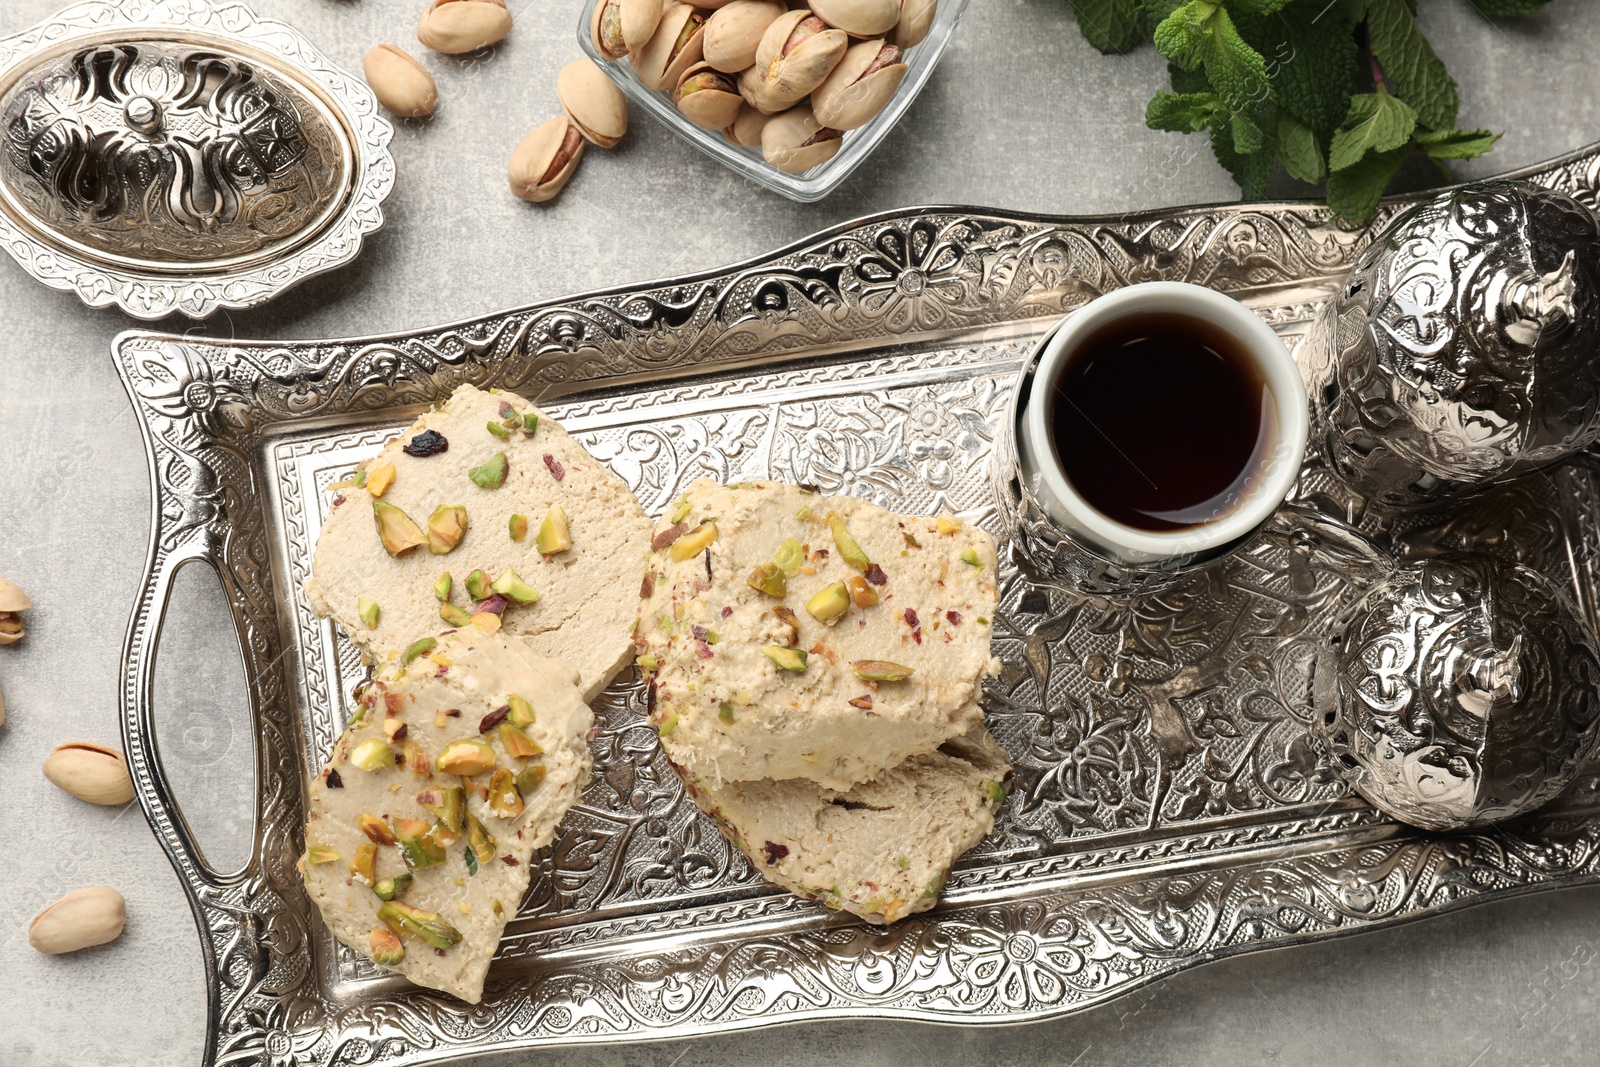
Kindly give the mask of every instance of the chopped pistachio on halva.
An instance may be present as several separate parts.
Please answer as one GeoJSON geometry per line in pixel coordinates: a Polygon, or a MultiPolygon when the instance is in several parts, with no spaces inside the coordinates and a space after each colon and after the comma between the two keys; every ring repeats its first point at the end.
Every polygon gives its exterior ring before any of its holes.
{"type": "Polygon", "coordinates": [[[593,722],[573,668],[533,653],[526,641],[469,624],[406,659],[392,656],[359,693],[358,709],[322,771],[311,783],[302,867],[309,892],[336,939],[411,981],[476,1003],[505,925],[515,915],[528,884],[533,853],[551,842],[559,821],[577,800],[591,773],[587,735],[593,722]]]}
{"type": "Polygon", "coordinates": [[[795,486],[763,481],[726,486],[699,479],[658,524],[646,564],[638,633],[638,662],[652,682],[652,717],[668,756],[698,781],[714,783],[804,778],[841,791],[972,730],[982,721],[976,698],[983,677],[999,668],[989,646],[999,587],[994,541],[986,532],[956,519],[901,516],[858,498],[824,496],[795,486]]]}
{"type": "Polygon", "coordinates": [[[351,484],[341,486],[318,536],[307,596],[317,614],[333,617],[354,643],[380,656],[399,652],[420,636],[459,626],[480,610],[500,615],[506,632],[528,638],[537,653],[566,661],[579,671],[586,699],[594,699],[626,661],[637,606],[635,585],[649,539],[649,520],[626,485],[553,421],[519,396],[462,385],[444,404],[422,416],[360,467],[351,484]]]}

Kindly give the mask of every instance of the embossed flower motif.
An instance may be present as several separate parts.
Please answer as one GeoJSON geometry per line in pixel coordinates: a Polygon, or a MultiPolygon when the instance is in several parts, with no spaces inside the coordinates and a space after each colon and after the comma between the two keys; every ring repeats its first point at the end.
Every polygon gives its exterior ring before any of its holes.
{"type": "Polygon", "coordinates": [[[313,1052],[324,1036],[323,1027],[316,1025],[295,1025],[294,1017],[304,1006],[303,1002],[286,999],[273,1002],[268,1008],[248,1011],[236,1024],[236,1033],[224,1039],[217,1060],[220,1067],[306,1067],[313,1062],[313,1052]]]}
{"type": "Polygon", "coordinates": [[[927,484],[935,490],[947,489],[955,482],[957,470],[954,460],[963,455],[976,459],[993,441],[986,416],[977,407],[949,402],[949,398],[931,398],[912,403],[905,421],[906,452],[927,484]]]}
{"type": "Polygon", "coordinates": [[[933,328],[946,324],[951,310],[969,295],[970,287],[964,273],[967,254],[955,228],[938,229],[927,221],[917,221],[902,230],[886,228],[874,240],[870,250],[855,263],[853,269],[860,287],[860,308],[870,316],[880,318],[892,332],[933,328]]]}
{"type": "Polygon", "coordinates": [[[954,470],[950,461],[956,455],[957,447],[948,430],[945,406],[934,402],[922,402],[913,406],[906,422],[907,452],[930,487],[937,489],[948,488],[954,480],[954,470]]]}
{"type": "Polygon", "coordinates": [[[143,353],[137,359],[137,369],[144,375],[136,390],[149,407],[160,414],[175,419],[194,418],[210,436],[249,431],[252,420],[244,393],[233,377],[235,369],[224,361],[215,366],[192,347],[174,342],[164,342],[152,353],[143,353]]]}
{"type": "Polygon", "coordinates": [[[1075,723],[1067,723],[1060,732],[1052,727],[1048,736],[1032,746],[1031,755],[1043,763],[1045,771],[1031,792],[1035,801],[1047,792],[1071,804],[1093,807],[1102,802],[1114,808],[1122,803],[1125,783],[1131,771],[1131,748],[1127,736],[1127,721],[1121,718],[1110,718],[1099,722],[1086,732],[1080,731],[1075,723]]]}
{"type": "Polygon", "coordinates": [[[1069,978],[1084,970],[1085,959],[1075,947],[1060,940],[1060,932],[1051,930],[1060,920],[1047,912],[1042,905],[1032,904],[1020,908],[991,910],[983,914],[983,925],[965,929],[952,944],[952,955],[962,977],[979,990],[989,990],[1008,1007],[1019,1010],[1034,1009],[1061,1001],[1069,992],[1069,978]]]}
{"type": "Polygon", "coordinates": [[[892,500],[904,493],[903,479],[911,473],[899,448],[904,435],[900,418],[886,421],[881,406],[872,398],[863,398],[862,403],[835,422],[821,423],[817,409],[807,406],[786,414],[789,425],[783,432],[780,452],[786,453],[789,469],[785,476],[797,482],[813,484],[829,495],[850,495],[882,501],[892,500]]]}

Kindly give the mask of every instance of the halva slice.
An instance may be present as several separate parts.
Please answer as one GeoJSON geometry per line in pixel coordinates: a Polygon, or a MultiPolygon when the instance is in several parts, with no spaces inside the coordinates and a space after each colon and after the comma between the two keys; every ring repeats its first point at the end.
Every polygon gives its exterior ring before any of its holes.
{"type": "Polygon", "coordinates": [[[505,632],[530,639],[535,652],[565,661],[579,671],[586,699],[595,698],[626,660],[636,609],[636,581],[648,541],[650,522],[627,485],[543,413],[516,395],[462,386],[442,406],[425,414],[359,468],[351,484],[341,486],[318,538],[307,594],[315,612],[335,619],[352,641],[381,657],[400,651],[420,635],[463,624],[477,611],[501,614],[505,632]]]}
{"type": "Polygon", "coordinates": [[[824,496],[777,482],[751,482],[727,486],[697,480],[662,520],[653,539],[643,585],[638,662],[652,682],[651,715],[669,757],[696,779],[712,783],[801,778],[841,791],[968,732],[982,720],[976,699],[983,676],[999,668],[989,649],[998,583],[995,547],[988,533],[956,519],[901,516],[857,498],[824,496]]]}
{"type": "Polygon", "coordinates": [[[310,894],[336,939],[416,983],[476,1003],[505,924],[513,917],[528,886],[533,852],[551,842],[558,822],[577,800],[591,773],[587,737],[593,721],[571,667],[532,653],[525,641],[470,625],[448,636],[425,639],[386,663],[360,693],[358,711],[310,788],[303,869],[310,894]]]}
{"type": "Polygon", "coordinates": [[[1004,752],[981,727],[931,753],[914,757],[873,779],[841,793],[801,779],[717,784],[685,778],[691,795],[766,879],[798,895],[878,923],[889,923],[934,906],[957,858],[989,833],[1013,775],[1004,752]]]}

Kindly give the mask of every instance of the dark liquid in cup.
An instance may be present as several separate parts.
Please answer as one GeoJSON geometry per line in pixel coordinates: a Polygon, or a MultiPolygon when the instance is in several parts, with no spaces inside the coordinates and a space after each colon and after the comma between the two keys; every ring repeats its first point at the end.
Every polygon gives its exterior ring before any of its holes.
{"type": "Polygon", "coordinates": [[[1191,528],[1227,515],[1261,474],[1277,428],[1270,390],[1240,341],[1214,323],[1179,313],[1139,313],[1107,323],[1082,340],[1053,385],[1050,418],[1056,455],[1073,487],[1094,509],[1127,526],[1158,532],[1191,528]]]}

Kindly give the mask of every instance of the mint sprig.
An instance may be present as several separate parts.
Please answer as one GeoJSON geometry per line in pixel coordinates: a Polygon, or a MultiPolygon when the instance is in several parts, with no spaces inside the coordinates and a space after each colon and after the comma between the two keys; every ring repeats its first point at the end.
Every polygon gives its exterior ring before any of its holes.
{"type": "MultiPolygon", "coordinates": [[[[1367,222],[1406,159],[1419,155],[1432,161],[1448,181],[1447,160],[1476,158],[1490,151],[1500,134],[1457,127],[1460,90],[1417,26],[1416,0],[1073,0],[1078,26],[1092,45],[1103,52],[1125,53],[1147,40],[1168,60],[1171,91],[1159,90],[1146,107],[1146,122],[1152,129],[1209,135],[1216,160],[1232,174],[1247,200],[1262,197],[1277,162],[1295,180],[1325,184],[1329,207],[1349,221],[1367,222]]],[[[1549,0],[1468,0],[1474,9],[1493,17],[1525,15],[1541,9],[1549,0]]]]}

